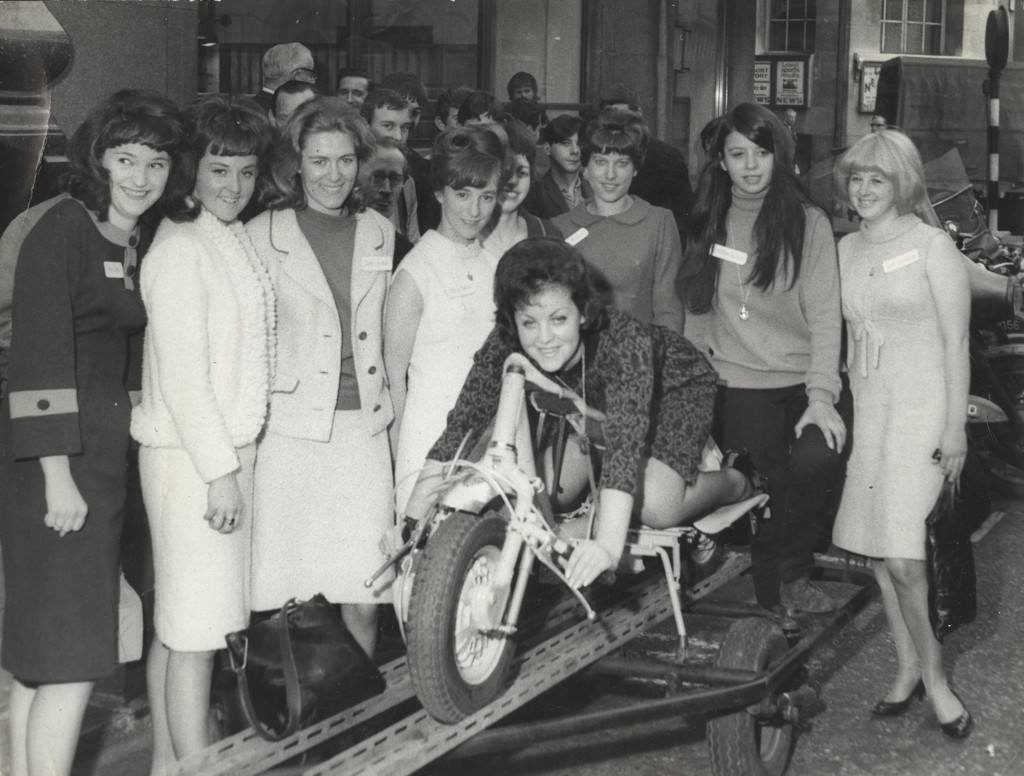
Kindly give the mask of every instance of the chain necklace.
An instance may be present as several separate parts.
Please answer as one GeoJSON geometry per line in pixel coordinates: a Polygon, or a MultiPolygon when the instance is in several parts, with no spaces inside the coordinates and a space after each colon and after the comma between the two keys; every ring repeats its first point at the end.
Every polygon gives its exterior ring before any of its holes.
{"type": "Polygon", "coordinates": [[[737,281],[740,289],[741,301],[741,305],[739,311],[739,318],[744,321],[749,320],[750,314],[747,304],[751,291],[749,284],[744,284],[741,274],[739,265],[734,265],[736,268],[737,281]]]}

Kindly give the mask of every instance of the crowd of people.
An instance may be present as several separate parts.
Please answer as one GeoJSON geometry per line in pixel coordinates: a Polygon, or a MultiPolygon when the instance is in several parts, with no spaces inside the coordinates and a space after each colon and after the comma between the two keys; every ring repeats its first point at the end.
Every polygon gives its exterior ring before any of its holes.
{"type": "Polygon", "coordinates": [[[207,745],[211,674],[226,633],[246,627],[251,614],[323,592],[369,656],[376,644],[378,605],[391,600],[386,578],[370,590],[362,583],[384,559],[392,526],[427,514],[429,484],[469,430],[487,425],[496,406],[502,363],[512,354],[603,412],[605,445],[595,533],[583,538],[565,571],[581,587],[617,566],[631,521],[660,527],[684,524],[713,507],[768,491],[772,513],[750,537],[754,595],[766,612],[830,612],[836,604],[810,577],[850,438],[852,449],[833,536],[836,546],[872,558],[898,654],[898,673],[873,714],[896,715],[927,692],[943,732],[956,739],[970,734],[972,718],[950,686],[928,621],[923,522],[944,481],[958,478],[965,456],[968,296],[963,264],[928,205],[919,154],[904,134],[883,128],[856,143],[836,165],[837,188],[862,225],[837,247],[827,217],[809,199],[795,172],[793,136],[781,119],[761,106],[740,103],[700,133],[705,156],[694,193],[681,153],[651,136],[633,91],[616,86],[589,119],[544,114],[536,79],[520,72],[508,83],[509,101],[459,85],[438,95],[429,159],[408,147],[428,97],[416,76],[395,73],[377,84],[360,69],[339,72],[334,96],[323,95],[307,48],[284,43],[265,56],[265,88],[256,98],[210,96],[183,110],[155,92],[120,90],[94,108],[69,142],[66,193],[24,212],[3,237],[17,249],[7,394],[0,405],[0,525],[6,593],[2,665],[14,675],[10,708],[13,774],[69,774],[90,690],[118,664],[119,545],[126,492],[126,460],[134,438],[155,562],[155,637],[148,651],[147,678],[154,728],[153,773],[207,745]],[[708,472],[700,463],[709,438],[727,451],[722,469],[708,472]],[[853,395],[852,435],[838,409],[845,370],[853,395]],[[847,366],[839,364],[845,318],[847,366]]]}

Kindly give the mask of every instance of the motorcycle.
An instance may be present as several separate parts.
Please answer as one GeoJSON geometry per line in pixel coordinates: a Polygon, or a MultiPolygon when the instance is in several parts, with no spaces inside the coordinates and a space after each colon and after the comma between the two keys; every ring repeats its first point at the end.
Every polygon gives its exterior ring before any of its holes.
{"type": "Polygon", "coordinates": [[[970,263],[968,270],[972,303],[970,329],[971,380],[967,421],[969,443],[987,469],[994,484],[1011,495],[1024,495],[1024,296],[1021,285],[1023,252],[1020,244],[1013,245],[989,231],[985,212],[974,193],[955,149],[926,167],[933,204],[947,232],[970,263]],[[937,178],[945,183],[937,193],[933,181],[937,178]],[[944,168],[944,174],[935,175],[935,165],[944,168]]]}

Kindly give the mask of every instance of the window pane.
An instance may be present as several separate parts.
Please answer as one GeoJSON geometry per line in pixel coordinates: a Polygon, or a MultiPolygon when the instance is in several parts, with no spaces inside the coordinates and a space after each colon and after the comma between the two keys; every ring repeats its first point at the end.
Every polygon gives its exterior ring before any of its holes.
{"type": "Polygon", "coordinates": [[[792,51],[800,51],[804,50],[804,43],[803,26],[802,22],[790,22],[788,26],[788,46],[787,50],[792,51]]]}
{"type": "Polygon", "coordinates": [[[925,16],[927,21],[939,24],[942,20],[942,0],[926,0],[925,16]]]}
{"type": "Polygon", "coordinates": [[[782,51],[787,50],[786,39],[786,23],[773,21],[770,25],[769,34],[769,50],[782,51]]]}
{"type": "Polygon", "coordinates": [[[789,6],[790,16],[791,19],[800,19],[804,18],[805,12],[805,4],[804,0],[790,0],[789,6]]]}
{"type": "Polygon", "coordinates": [[[805,38],[803,50],[810,52],[814,51],[815,35],[815,25],[813,21],[808,21],[805,26],[805,38]]]}
{"type": "Polygon", "coordinates": [[[815,0],[807,0],[806,7],[806,18],[811,19],[816,19],[816,4],[815,0]]]}
{"type": "Polygon", "coordinates": [[[788,14],[788,10],[789,0],[773,0],[771,7],[770,14],[770,19],[779,19],[786,18],[788,14]]]}
{"type": "Polygon", "coordinates": [[[924,18],[924,10],[925,0],[907,0],[907,22],[921,22],[924,18]]]}
{"type": "Polygon", "coordinates": [[[901,25],[897,23],[882,22],[882,34],[881,51],[884,53],[901,53],[901,25]]]}
{"type": "Polygon", "coordinates": [[[931,54],[942,54],[941,31],[940,25],[927,25],[925,28],[925,48],[924,53],[931,54]]]}
{"type": "Polygon", "coordinates": [[[884,0],[882,20],[890,20],[901,21],[903,17],[903,0],[884,0]]]}
{"type": "Polygon", "coordinates": [[[910,54],[920,54],[924,53],[923,36],[924,25],[916,24],[910,24],[908,23],[906,27],[906,42],[904,52],[910,54]]]}

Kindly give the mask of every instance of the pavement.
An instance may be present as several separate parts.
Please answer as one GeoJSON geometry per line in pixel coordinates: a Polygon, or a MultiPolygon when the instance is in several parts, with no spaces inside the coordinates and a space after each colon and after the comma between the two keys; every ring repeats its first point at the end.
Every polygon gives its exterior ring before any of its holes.
{"type": "MultiPolygon", "coordinates": [[[[977,534],[978,620],[947,637],[945,655],[953,685],[975,718],[975,731],[966,741],[955,742],[943,737],[927,702],[915,705],[902,717],[876,721],[866,711],[884,693],[895,668],[893,649],[879,601],[870,602],[836,638],[815,651],[807,666],[810,678],[822,685],[822,699],[797,736],[788,776],[1024,776],[1024,650],[1024,587],[1021,583],[1024,554],[1024,503],[1003,501],[977,534]]],[[[538,744],[520,752],[471,760],[441,761],[425,770],[426,774],[573,776],[620,776],[624,772],[645,776],[684,772],[691,776],[713,776],[701,718],[689,718],[647,723],[551,743],[538,744]]],[[[91,704],[74,772],[75,776],[143,776],[148,773],[150,728],[144,697],[125,704],[116,692],[97,692],[91,704]]],[[[541,716],[595,710],[635,701],[636,697],[593,677],[577,676],[539,699],[528,712],[541,716]]],[[[657,657],[671,659],[675,644],[671,623],[629,646],[657,657]]],[[[714,636],[697,631],[691,633],[690,648],[701,659],[713,659],[717,646],[714,636]]],[[[730,598],[751,598],[748,578],[737,579],[722,594],[730,598]]],[[[840,599],[850,588],[831,582],[830,592],[840,599]]],[[[6,703],[5,678],[0,675],[0,704],[6,703]]],[[[0,727],[0,758],[7,751],[0,727]]],[[[4,721],[6,707],[0,705],[0,724],[4,721]]]]}

